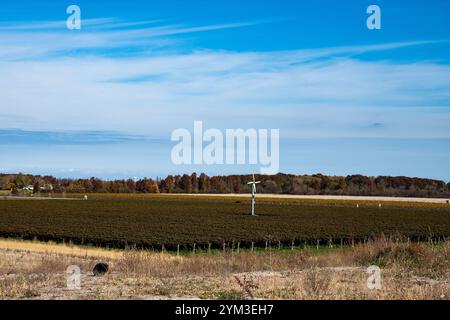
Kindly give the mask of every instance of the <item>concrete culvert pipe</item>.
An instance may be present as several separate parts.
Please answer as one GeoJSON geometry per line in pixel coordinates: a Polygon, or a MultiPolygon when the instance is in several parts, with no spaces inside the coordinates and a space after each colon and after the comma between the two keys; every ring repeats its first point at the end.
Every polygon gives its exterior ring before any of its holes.
{"type": "Polygon", "coordinates": [[[109,269],[109,264],[105,262],[102,262],[98,263],[94,266],[93,271],[94,276],[102,276],[108,272],[109,272],[110,268],[109,269]]]}

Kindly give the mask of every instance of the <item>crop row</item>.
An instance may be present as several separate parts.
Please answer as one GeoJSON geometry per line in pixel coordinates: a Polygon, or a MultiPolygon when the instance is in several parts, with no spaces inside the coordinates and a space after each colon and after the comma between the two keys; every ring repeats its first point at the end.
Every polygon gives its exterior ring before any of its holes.
{"type": "Polygon", "coordinates": [[[169,249],[179,245],[210,245],[220,248],[224,242],[241,242],[242,246],[246,246],[253,242],[261,247],[267,241],[278,241],[282,243],[327,241],[348,242],[382,234],[389,235],[401,234],[412,239],[425,239],[429,237],[448,237],[450,233],[450,210],[437,208],[373,207],[357,208],[353,206],[336,206],[265,203],[257,204],[257,217],[248,216],[249,206],[245,203],[208,201],[202,200],[197,201],[158,199],[146,201],[129,199],[83,200],[16,200],[0,201],[0,236],[30,239],[51,240],[115,247],[134,245],[141,247],[159,247],[163,245],[169,249]]]}

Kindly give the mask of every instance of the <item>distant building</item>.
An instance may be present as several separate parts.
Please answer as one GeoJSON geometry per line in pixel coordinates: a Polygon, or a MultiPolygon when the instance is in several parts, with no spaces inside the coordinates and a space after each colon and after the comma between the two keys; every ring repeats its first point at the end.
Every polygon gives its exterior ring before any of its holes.
{"type": "Polygon", "coordinates": [[[39,189],[41,190],[39,191],[48,192],[53,191],[53,188],[52,184],[48,184],[43,186],[42,185],[39,189]]]}
{"type": "Polygon", "coordinates": [[[33,185],[29,185],[22,188],[24,189],[21,190],[26,191],[33,191],[34,190],[34,186],[33,185]]]}

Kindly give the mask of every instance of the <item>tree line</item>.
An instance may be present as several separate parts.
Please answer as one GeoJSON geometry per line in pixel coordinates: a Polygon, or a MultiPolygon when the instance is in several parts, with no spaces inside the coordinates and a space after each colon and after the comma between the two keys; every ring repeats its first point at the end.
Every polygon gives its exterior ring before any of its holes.
{"type": "MultiPolygon", "coordinates": [[[[216,194],[227,193],[250,193],[250,188],[246,183],[252,180],[252,175],[209,176],[203,173],[199,174],[170,175],[165,178],[156,178],[105,180],[93,177],[88,179],[76,179],[56,178],[52,176],[43,176],[18,173],[20,174],[0,174],[0,189],[9,191],[15,194],[26,191],[36,193],[212,193],[216,194]]],[[[258,193],[305,195],[350,195],[383,196],[446,197],[450,195],[450,184],[440,180],[399,176],[384,176],[372,177],[360,175],[336,176],[328,176],[320,174],[310,175],[297,175],[280,173],[275,175],[254,175],[261,183],[258,187],[258,193]]]]}

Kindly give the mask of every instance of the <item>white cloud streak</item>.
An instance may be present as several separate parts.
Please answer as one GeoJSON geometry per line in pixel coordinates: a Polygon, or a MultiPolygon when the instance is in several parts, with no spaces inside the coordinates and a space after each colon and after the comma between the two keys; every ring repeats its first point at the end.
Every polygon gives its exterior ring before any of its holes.
{"type": "Polygon", "coordinates": [[[63,56],[69,52],[82,49],[103,49],[142,47],[149,49],[156,49],[174,43],[168,37],[179,35],[194,33],[246,27],[262,23],[263,22],[248,22],[208,25],[194,27],[176,24],[160,24],[160,20],[124,22],[116,18],[101,18],[97,19],[82,19],[82,30],[68,30],[65,25],[65,21],[51,21],[28,23],[16,23],[0,24],[0,60],[8,60],[39,59],[57,56],[63,56]],[[149,28],[148,24],[157,24],[149,28]]]}

